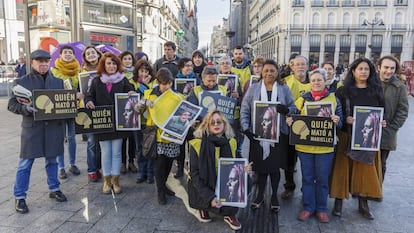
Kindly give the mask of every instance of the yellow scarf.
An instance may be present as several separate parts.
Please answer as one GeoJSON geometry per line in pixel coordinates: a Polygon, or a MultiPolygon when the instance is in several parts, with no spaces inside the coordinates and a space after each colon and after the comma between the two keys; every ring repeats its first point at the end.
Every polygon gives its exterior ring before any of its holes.
{"type": "Polygon", "coordinates": [[[69,76],[73,76],[79,73],[80,71],[80,66],[79,62],[75,59],[74,59],[70,62],[66,62],[62,60],[64,59],[58,58],[55,62],[55,67],[63,74],[69,76]]]}

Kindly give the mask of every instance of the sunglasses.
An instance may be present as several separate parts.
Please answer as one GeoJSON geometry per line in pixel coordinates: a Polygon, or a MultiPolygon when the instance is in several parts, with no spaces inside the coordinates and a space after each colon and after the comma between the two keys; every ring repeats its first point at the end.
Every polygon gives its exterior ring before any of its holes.
{"type": "Polygon", "coordinates": [[[219,125],[223,124],[223,121],[221,120],[211,120],[210,124],[213,125],[217,125],[215,124],[219,125]]]}

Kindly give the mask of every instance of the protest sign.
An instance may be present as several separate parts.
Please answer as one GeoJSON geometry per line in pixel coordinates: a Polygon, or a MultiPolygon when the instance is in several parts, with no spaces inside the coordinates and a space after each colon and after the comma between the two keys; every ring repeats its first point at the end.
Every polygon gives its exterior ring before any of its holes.
{"type": "Polygon", "coordinates": [[[33,97],[35,105],[36,110],[38,110],[34,112],[34,121],[45,120],[73,118],[75,118],[77,111],[77,105],[76,90],[61,90],[63,89],[55,90],[51,89],[47,90],[41,90],[33,90],[33,97]]]}
{"type": "Polygon", "coordinates": [[[279,142],[280,122],[280,114],[277,112],[276,107],[279,102],[258,101],[254,101],[253,118],[252,116],[253,126],[253,133],[258,136],[255,139],[263,141],[274,142],[279,142]]]}
{"type": "Polygon", "coordinates": [[[77,134],[90,133],[97,133],[114,132],[114,108],[111,104],[107,106],[97,106],[93,109],[82,108],[78,110],[78,112],[75,118],[75,131],[77,134]]]}
{"type": "Polygon", "coordinates": [[[336,125],[334,123],[330,118],[324,117],[310,116],[296,115],[292,115],[293,122],[290,128],[291,131],[289,135],[290,144],[293,145],[299,144],[300,145],[308,145],[329,147],[333,147],[335,140],[335,129],[336,125]]]}
{"type": "Polygon", "coordinates": [[[86,95],[91,85],[93,79],[98,76],[97,72],[95,71],[92,71],[88,72],[83,72],[78,74],[79,84],[80,92],[85,95],[86,95]]]}
{"type": "Polygon", "coordinates": [[[384,108],[380,107],[358,106],[354,106],[354,111],[353,113],[354,121],[352,129],[351,150],[377,151],[380,149],[380,145],[382,133],[381,121],[383,120],[384,108]]]}
{"type": "Polygon", "coordinates": [[[131,130],[141,130],[140,116],[139,112],[135,111],[134,106],[138,103],[140,99],[139,94],[128,95],[127,93],[115,93],[115,114],[116,130],[124,131],[131,130]]]}
{"type": "Polygon", "coordinates": [[[230,96],[232,92],[237,92],[238,84],[238,77],[237,75],[229,74],[219,74],[217,77],[217,81],[218,85],[222,85],[226,87],[227,93],[226,91],[226,96],[230,96]]]}
{"type": "Polygon", "coordinates": [[[201,117],[204,117],[207,113],[216,109],[223,113],[223,114],[229,122],[231,125],[234,121],[234,113],[237,103],[237,99],[234,99],[230,97],[223,96],[218,93],[214,93],[207,91],[205,91],[201,93],[200,98],[200,106],[204,108],[200,114],[201,117]]]}
{"type": "Polygon", "coordinates": [[[190,126],[190,122],[193,120],[196,120],[202,109],[202,108],[187,101],[182,101],[176,108],[169,118],[164,124],[161,128],[169,134],[181,138],[185,138],[187,132],[190,126]]]}
{"type": "Polygon", "coordinates": [[[179,93],[186,95],[190,95],[189,94],[196,85],[196,79],[195,79],[178,78],[174,79],[174,90],[179,93]]]}

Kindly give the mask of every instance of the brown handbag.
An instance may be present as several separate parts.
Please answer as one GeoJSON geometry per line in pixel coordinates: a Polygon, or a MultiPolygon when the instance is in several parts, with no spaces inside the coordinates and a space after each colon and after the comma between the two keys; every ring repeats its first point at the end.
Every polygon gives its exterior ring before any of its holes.
{"type": "Polygon", "coordinates": [[[147,159],[153,159],[157,157],[156,144],[156,140],[157,126],[147,126],[142,130],[143,136],[142,145],[142,149],[143,157],[147,159]]]}

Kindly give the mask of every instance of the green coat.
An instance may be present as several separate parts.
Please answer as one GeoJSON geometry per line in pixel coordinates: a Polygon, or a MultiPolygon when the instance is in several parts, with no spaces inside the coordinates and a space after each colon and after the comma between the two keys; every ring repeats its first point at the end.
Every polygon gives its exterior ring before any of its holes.
{"type": "Polygon", "coordinates": [[[400,127],[402,127],[405,121],[408,116],[408,112],[409,106],[407,98],[407,91],[406,87],[397,77],[393,76],[388,82],[382,82],[383,92],[384,90],[385,105],[385,109],[384,118],[386,121],[386,127],[382,129],[382,133],[381,144],[380,148],[384,150],[396,150],[397,142],[397,132],[400,127]]]}

